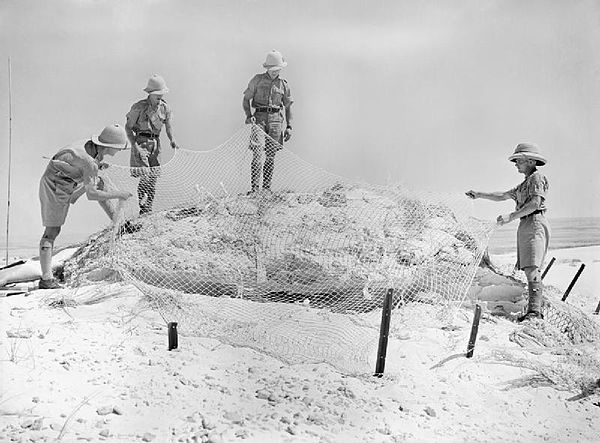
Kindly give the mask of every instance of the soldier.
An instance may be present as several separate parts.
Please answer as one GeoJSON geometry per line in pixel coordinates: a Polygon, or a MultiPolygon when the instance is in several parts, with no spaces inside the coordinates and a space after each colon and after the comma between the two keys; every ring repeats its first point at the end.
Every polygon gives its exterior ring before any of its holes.
{"type": "Polygon", "coordinates": [[[250,81],[247,88],[244,92],[242,104],[246,117],[245,124],[256,123],[264,132],[257,130],[253,127],[249,149],[253,150],[253,156],[251,166],[251,193],[257,192],[260,187],[260,180],[262,171],[262,186],[264,190],[270,190],[276,152],[282,148],[283,142],[290,139],[292,132],[292,116],[291,107],[293,103],[290,88],[286,80],[280,77],[280,70],[288,65],[280,52],[273,50],[267,54],[263,67],[266,68],[266,72],[255,75],[250,81]],[[263,148],[265,153],[265,162],[263,167],[261,157],[263,148]],[[265,132],[269,137],[264,137],[265,132]]]}
{"type": "Polygon", "coordinates": [[[39,283],[39,289],[56,289],[61,287],[53,277],[51,266],[54,242],[61,230],[66,218],[70,204],[74,204],[84,192],[88,199],[97,201],[112,220],[114,215],[106,201],[110,199],[128,199],[133,194],[123,191],[104,191],[102,182],[98,177],[98,170],[108,166],[103,160],[105,156],[112,156],[120,150],[127,148],[127,136],[124,129],[120,126],[115,124],[104,128],[99,136],[93,136],[89,139],[76,142],[59,150],[52,158],[40,180],[39,195],[43,225],[45,229],[39,245],[40,264],[42,272],[42,277],[39,283]]]}
{"type": "Polygon", "coordinates": [[[550,231],[548,223],[545,217],[546,208],[546,196],[549,186],[546,177],[538,171],[537,167],[545,165],[546,160],[537,146],[529,143],[519,143],[510,159],[516,166],[518,172],[525,175],[525,181],[508,191],[487,193],[470,190],[465,194],[472,199],[481,198],[496,201],[512,199],[516,202],[516,210],[509,214],[497,216],[498,225],[503,225],[520,218],[517,234],[517,261],[516,268],[523,270],[527,276],[529,299],[526,313],[518,318],[519,321],[527,320],[536,318],[543,319],[542,310],[542,287],[540,269],[547,252],[550,236],[550,231]]]}
{"type": "Polygon", "coordinates": [[[130,167],[135,168],[131,172],[132,177],[141,177],[137,189],[140,210],[138,214],[142,215],[151,211],[155,193],[156,181],[160,173],[158,170],[142,169],[160,166],[159,154],[161,150],[160,137],[161,130],[164,125],[172,148],[177,150],[178,146],[173,136],[172,119],[172,110],[162,98],[169,90],[164,79],[160,76],[155,74],[150,78],[144,91],[148,93],[148,97],[135,103],[127,115],[127,122],[125,127],[131,146],[130,167]]]}

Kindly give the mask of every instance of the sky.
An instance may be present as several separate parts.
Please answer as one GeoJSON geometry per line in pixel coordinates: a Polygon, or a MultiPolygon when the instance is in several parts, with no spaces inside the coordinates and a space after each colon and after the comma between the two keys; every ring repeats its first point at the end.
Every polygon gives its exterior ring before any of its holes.
{"type": "MultiPolygon", "coordinates": [[[[287,147],[306,161],[335,174],[376,184],[399,183],[434,192],[506,191],[523,180],[507,159],[518,142],[536,142],[549,160],[543,170],[550,183],[549,218],[600,216],[600,5],[597,0],[563,0],[360,1],[356,0],[306,1],[82,0],[0,0],[0,249],[5,249],[8,185],[9,116],[11,120],[11,167],[9,243],[31,243],[35,247],[43,230],[37,193],[39,180],[48,160],[60,147],[99,132],[107,123],[123,123],[131,104],[145,97],[142,91],[152,73],[164,76],[171,90],[165,97],[174,110],[174,131],[179,144],[186,149],[205,150],[214,148],[244,126],[241,96],[250,78],[261,71],[267,51],[278,49],[289,63],[281,75],[289,81],[294,99],[294,135],[287,147]],[[9,113],[8,59],[10,58],[12,108],[9,113]]],[[[96,203],[82,199],[72,209],[57,243],[81,240],[109,223],[96,203]]],[[[513,209],[512,203],[477,200],[473,205],[475,216],[492,219],[513,209]]],[[[113,160],[124,165],[126,156],[113,160]]],[[[172,154],[165,148],[164,162],[172,154]]]]}

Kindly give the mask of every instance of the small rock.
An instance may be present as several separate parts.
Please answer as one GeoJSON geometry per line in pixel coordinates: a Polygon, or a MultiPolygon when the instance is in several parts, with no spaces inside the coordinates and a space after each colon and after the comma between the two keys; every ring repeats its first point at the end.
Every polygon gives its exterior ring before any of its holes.
{"type": "Polygon", "coordinates": [[[27,419],[21,423],[21,428],[28,429],[26,428],[31,428],[31,427],[33,424],[33,420],[29,419],[27,419]]]}
{"type": "Polygon", "coordinates": [[[436,413],[434,409],[430,407],[428,407],[424,409],[425,413],[431,417],[436,417],[437,414],[436,413]]]}
{"type": "Polygon", "coordinates": [[[112,413],[113,411],[113,407],[111,406],[105,406],[98,408],[97,411],[96,411],[98,415],[107,415],[112,413]]]}
{"type": "Polygon", "coordinates": [[[35,403],[39,403],[40,401],[39,397],[35,396],[32,398],[32,402],[35,403]]]}
{"type": "Polygon", "coordinates": [[[46,437],[43,432],[37,431],[33,431],[28,434],[29,441],[34,443],[40,441],[45,441],[46,439],[46,437]]]}
{"type": "Polygon", "coordinates": [[[336,389],[346,397],[352,399],[356,398],[356,396],[354,392],[349,388],[345,386],[341,386],[336,389]]]}
{"type": "Polygon", "coordinates": [[[396,336],[400,340],[408,340],[412,337],[411,336],[409,332],[402,332],[396,336]]]}
{"type": "Polygon", "coordinates": [[[298,433],[297,427],[292,425],[291,425],[286,428],[286,432],[287,432],[292,435],[297,435],[298,433]]]}
{"type": "Polygon", "coordinates": [[[56,430],[61,430],[63,426],[62,424],[55,422],[54,422],[50,424],[50,428],[53,430],[58,431],[56,430]]]}
{"type": "Polygon", "coordinates": [[[271,403],[279,403],[282,401],[281,396],[275,393],[271,393],[268,398],[268,401],[271,403]]]}
{"type": "Polygon", "coordinates": [[[33,335],[33,331],[29,329],[18,329],[8,330],[7,329],[6,334],[8,338],[24,338],[28,339],[29,338],[33,335]]]}
{"type": "Polygon", "coordinates": [[[312,413],[307,416],[307,421],[308,421],[320,426],[324,424],[324,420],[320,413],[312,413]]]}
{"type": "Polygon", "coordinates": [[[249,437],[249,434],[247,430],[245,429],[240,429],[235,432],[235,435],[237,438],[246,439],[249,437]]]}
{"type": "Polygon", "coordinates": [[[202,420],[202,426],[206,429],[210,430],[214,429],[217,425],[214,419],[210,417],[203,417],[202,420]]]}
{"type": "Polygon", "coordinates": [[[256,397],[259,399],[261,399],[268,400],[271,394],[272,393],[265,389],[261,389],[261,390],[256,391],[256,397]]]}
{"type": "Polygon", "coordinates": [[[376,429],[378,432],[384,435],[391,435],[392,433],[392,432],[387,424],[384,424],[384,426],[376,429]]]}
{"type": "Polygon", "coordinates": [[[223,443],[223,439],[220,433],[218,433],[215,429],[208,434],[206,441],[208,443],[223,443]]]}
{"type": "Polygon", "coordinates": [[[144,433],[142,437],[142,441],[146,442],[150,442],[154,440],[156,437],[157,436],[151,433],[147,432],[148,433],[144,433]]]}
{"type": "Polygon", "coordinates": [[[110,433],[108,429],[104,429],[99,432],[100,437],[101,436],[103,437],[107,437],[111,434],[110,433]]]}
{"type": "Polygon", "coordinates": [[[31,429],[34,430],[41,430],[43,425],[43,418],[39,418],[35,419],[31,426],[31,429]]]}
{"type": "Polygon", "coordinates": [[[233,411],[229,411],[224,414],[224,418],[230,421],[235,424],[239,424],[243,423],[244,420],[240,413],[233,411]]]}
{"type": "Polygon", "coordinates": [[[112,412],[117,415],[123,415],[123,413],[122,409],[118,406],[113,406],[112,412]]]}
{"type": "Polygon", "coordinates": [[[462,329],[460,326],[454,325],[446,325],[440,328],[443,330],[448,331],[456,331],[462,329]]]}

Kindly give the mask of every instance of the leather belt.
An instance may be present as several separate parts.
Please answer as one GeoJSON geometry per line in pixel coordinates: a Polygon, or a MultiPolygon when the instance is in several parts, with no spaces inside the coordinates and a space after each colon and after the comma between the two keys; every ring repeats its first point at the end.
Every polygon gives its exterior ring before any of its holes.
{"type": "Polygon", "coordinates": [[[159,134],[154,134],[150,132],[139,132],[135,135],[138,136],[140,136],[148,138],[158,138],[159,136],[159,134]]]}
{"type": "Polygon", "coordinates": [[[268,106],[266,107],[257,107],[256,106],[255,111],[258,112],[275,113],[280,111],[282,109],[279,107],[272,107],[268,106]]]}
{"type": "Polygon", "coordinates": [[[545,210],[537,210],[526,216],[519,218],[522,220],[534,215],[539,214],[544,214],[545,212],[545,210]]]}

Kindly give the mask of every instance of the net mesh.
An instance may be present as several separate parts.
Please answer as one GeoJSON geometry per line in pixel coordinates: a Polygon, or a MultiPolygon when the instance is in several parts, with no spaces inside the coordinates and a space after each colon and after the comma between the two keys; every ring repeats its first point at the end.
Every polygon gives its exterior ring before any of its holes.
{"type": "MultiPolygon", "coordinates": [[[[101,172],[105,187],[131,191],[135,196],[116,209],[119,219],[113,231],[105,230],[87,250],[107,263],[105,270],[86,269],[104,280],[111,268],[146,294],[167,322],[177,322],[180,333],[213,337],[232,345],[249,346],[292,363],[326,362],[345,372],[363,372],[372,366],[377,345],[383,300],[387,289],[394,289],[393,308],[397,310],[410,303],[429,303],[441,321],[450,321],[468,291],[494,226],[469,216],[471,204],[464,196],[418,192],[399,185],[377,186],[342,178],[311,165],[268,137],[257,125],[247,125],[218,148],[203,152],[179,150],[167,164],[157,168],[141,169],[113,166],[101,172]],[[273,165],[264,155],[265,140],[278,148],[273,165]],[[271,175],[270,189],[265,189],[271,175]]],[[[79,275],[85,274],[86,266],[81,259],[79,275]]]]}

